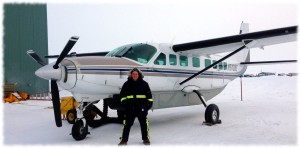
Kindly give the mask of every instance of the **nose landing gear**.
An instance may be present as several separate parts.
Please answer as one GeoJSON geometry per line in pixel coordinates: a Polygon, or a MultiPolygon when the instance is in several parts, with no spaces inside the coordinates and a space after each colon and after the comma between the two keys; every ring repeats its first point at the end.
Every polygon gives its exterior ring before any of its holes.
{"type": "Polygon", "coordinates": [[[88,130],[88,126],[94,128],[101,126],[105,124],[112,123],[122,123],[122,121],[121,117],[109,117],[107,116],[108,112],[108,108],[107,101],[108,100],[104,99],[103,106],[103,112],[100,110],[94,105],[92,104],[98,103],[98,101],[92,102],[88,104],[82,109],[83,115],[83,117],[75,119],[75,122],[72,128],[72,131],[70,135],[77,141],[79,141],[85,139],[88,134],[90,134],[90,132],[88,130]],[[94,118],[98,115],[101,119],[96,119],[94,118]]]}

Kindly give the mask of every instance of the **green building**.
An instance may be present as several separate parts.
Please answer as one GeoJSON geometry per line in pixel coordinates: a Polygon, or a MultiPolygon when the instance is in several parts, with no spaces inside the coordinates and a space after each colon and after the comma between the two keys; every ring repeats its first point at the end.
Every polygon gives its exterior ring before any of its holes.
{"type": "Polygon", "coordinates": [[[16,91],[25,92],[31,94],[42,92],[49,92],[49,82],[38,77],[34,74],[37,69],[42,67],[30,57],[26,53],[27,50],[33,50],[48,64],[48,60],[43,57],[48,54],[48,48],[47,25],[47,8],[46,4],[26,4],[8,3],[4,3],[3,6],[4,20],[3,27],[4,31],[3,36],[3,57],[4,63],[3,74],[4,78],[3,83],[6,84],[16,84],[16,91]]]}

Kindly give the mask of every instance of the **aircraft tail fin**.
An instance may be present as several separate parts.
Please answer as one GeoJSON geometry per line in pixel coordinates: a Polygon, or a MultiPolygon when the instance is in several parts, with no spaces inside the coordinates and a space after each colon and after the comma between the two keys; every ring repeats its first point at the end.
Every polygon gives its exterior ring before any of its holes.
{"type": "MultiPolygon", "coordinates": [[[[247,49],[239,55],[237,56],[243,58],[238,60],[240,61],[242,61],[249,62],[250,60],[250,51],[251,50],[247,49]]],[[[239,34],[244,34],[249,33],[249,25],[248,23],[244,23],[243,20],[240,27],[240,31],[239,34]]]]}

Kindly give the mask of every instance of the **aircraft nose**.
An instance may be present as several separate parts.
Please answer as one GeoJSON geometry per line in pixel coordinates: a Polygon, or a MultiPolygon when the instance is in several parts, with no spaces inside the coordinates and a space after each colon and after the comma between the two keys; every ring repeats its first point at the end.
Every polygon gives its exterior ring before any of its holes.
{"type": "Polygon", "coordinates": [[[51,64],[44,66],[39,69],[35,72],[35,76],[36,75],[41,78],[48,80],[60,80],[62,76],[61,68],[55,69],[53,67],[54,64],[51,64]]]}

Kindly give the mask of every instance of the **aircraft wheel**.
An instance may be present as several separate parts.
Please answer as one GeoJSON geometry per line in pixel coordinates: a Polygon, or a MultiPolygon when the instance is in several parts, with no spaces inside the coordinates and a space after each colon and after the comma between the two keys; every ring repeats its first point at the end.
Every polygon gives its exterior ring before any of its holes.
{"type": "Polygon", "coordinates": [[[104,99],[103,102],[103,116],[104,118],[108,116],[108,104],[107,99],[104,99]]]}
{"type": "Polygon", "coordinates": [[[86,125],[85,127],[82,120],[79,120],[75,122],[72,128],[72,133],[71,133],[73,138],[77,141],[79,141],[85,139],[88,133],[88,128],[86,125]]]}
{"type": "Polygon", "coordinates": [[[66,116],[68,123],[73,124],[75,123],[75,119],[77,118],[77,113],[76,109],[70,109],[72,110],[68,110],[66,116]]]}
{"type": "Polygon", "coordinates": [[[91,107],[83,112],[84,117],[88,120],[94,120],[97,115],[99,115],[101,118],[103,115],[102,111],[101,111],[94,105],[91,106],[91,107]]]}
{"type": "Polygon", "coordinates": [[[218,105],[212,104],[210,104],[206,109],[205,114],[205,118],[206,122],[211,124],[215,124],[219,122],[220,122],[219,117],[220,114],[219,109],[217,106],[218,105]]]}

